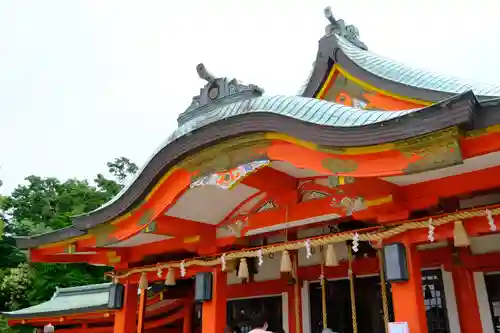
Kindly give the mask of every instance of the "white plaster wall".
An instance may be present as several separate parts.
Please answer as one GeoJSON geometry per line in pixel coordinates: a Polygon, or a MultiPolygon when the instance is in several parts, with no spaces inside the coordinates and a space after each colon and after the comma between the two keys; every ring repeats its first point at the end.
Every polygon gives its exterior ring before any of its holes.
{"type": "Polygon", "coordinates": [[[258,282],[263,281],[275,280],[280,278],[280,271],[281,257],[282,257],[281,253],[275,253],[272,259],[268,256],[264,256],[262,266],[258,267],[258,273],[254,277],[254,281],[258,282]]]}
{"type": "Polygon", "coordinates": [[[282,295],[282,309],[283,325],[283,329],[285,333],[289,333],[289,322],[288,303],[288,294],[287,292],[283,292],[282,295]]]}
{"type": "Polygon", "coordinates": [[[445,270],[441,268],[443,280],[443,284],[444,288],[448,319],[449,323],[450,333],[461,333],[456,297],[453,280],[452,273],[445,270]]]}
{"type": "Polygon", "coordinates": [[[301,291],[302,307],[301,312],[302,310],[302,332],[305,333],[310,333],[311,329],[310,308],[310,294],[309,283],[308,281],[304,281],[302,285],[301,291]]]}
{"type": "MultiPolygon", "coordinates": [[[[308,266],[319,265],[323,262],[325,248],[320,252],[320,247],[315,247],[312,252],[312,256],[307,260],[306,253],[306,249],[304,248],[299,249],[298,252],[299,266],[303,267],[308,266]]],[[[334,245],[335,251],[337,255],[339,260],[347,260],[348,256],[348,249],[346,243],[338,243],[334,245]]]]}
{"type": "Polygon", "coordinates": [[[490,309],[489,301],[486,288],[483,272],[474,272],[474,280],[476,292],[477,300],[479,308],[480,317],[482,325],[483,333],[495,333],[491,314],[490,309]]]}
{"type": "MultiPolygon", "coordinates": [[[[263,257],[263,262],[262,266],[257,266],[258,273],[254,275],[254,281],[259,282],[272,280],[276,280],[280,278],[281,253],[276,253],[273,258],[269,258],[267,255],[263,257]]],[[[232,284],[238,284],[242,282],[237,276],[237,271],[227,273],[227,283],[231,285],[232,284]]]]}

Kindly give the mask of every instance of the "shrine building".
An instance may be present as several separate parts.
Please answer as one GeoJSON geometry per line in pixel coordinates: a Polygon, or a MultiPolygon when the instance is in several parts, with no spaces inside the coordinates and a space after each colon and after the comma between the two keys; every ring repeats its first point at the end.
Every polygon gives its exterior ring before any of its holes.
{"type": "Polygon", "coordinates": [[[178,127],[116,198],[91,213],[74,217],[71,227],[36,236],[18,239],[18,246],[28,250],[31,262],[67,263],[80,262],[114,267],[108,285],[59,289],[48,303],[6,314],[10,323],[42,327],[49,324],[59,331],[84,329],[86,333],[181,332],[222,333],[229,326],[234,331],[248,333],[251,318],[265,313],[271,332],[318,333],[327,327],[338,333],[461,333],[500,333],[500,86],[468,82],[409,67],[371,52],[355,27],[333,17],[329,9],[324,10],[328,24],[309,78],[296,96],[268,96],[257,86],[210,74],[202,63],[196,69],[204,85],[189,107],[178,116],[178,127]],[[85,287],[100,294],[97,304],[69,308],[61,299],[72,293],[86,305],[85,287]]]}

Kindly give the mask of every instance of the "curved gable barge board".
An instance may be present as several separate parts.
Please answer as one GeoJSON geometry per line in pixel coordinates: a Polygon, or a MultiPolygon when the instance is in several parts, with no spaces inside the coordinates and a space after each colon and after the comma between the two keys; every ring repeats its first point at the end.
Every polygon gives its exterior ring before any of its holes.
{"type": "Polygon", "coordinates": [[[481,102],[474,119],[474,128],[481,129],[485,129],[492,126],[500,124],[500,98],[481,102]]]}
{"type": "Polygon", "coordinates": [[[305,97],[315,97],[320,90],[329,74],[329,73],[333,66],[334,56],[335,52],[338,48],[337,41],[336,37],[333,34],[329,36],[325,36],[319,40],[319,44],[318,49],[315,65],[310,76],[310,78],[302,92],[301,95],[305,97]]]}
{"type": "Polygon", "coordinates": [[[362,126],[341,128],[308,123],[285,116],[264,112],[258,112],[239,115],[217,121],[199,128],[187,135],[180,137],[170,144],[168,144],[155,155],[129,189],[119,198],[108,206],[91,214],[77,217],[74,222],[75,226],[83,230],[99,225],[126,213],[139,204],[141,201],[166,172],[183,159],[196,152],[230,138],[261,132],[277,132],[287,134],[302,140],[325,146],[346,147],[351,147],[373,145],[403,140],[437,131],[454,126],[469,127],[474,113],[474,96],[471,92],[457,96],[453,99],[385,122],[362,126]]]}
{"type": "MultiPolygon", "coordinates": [[[[185,158],[199,151],[231,138],[262,132],[277,132],[289,135],[305,141],[312,142],[322,146],[347,147],[366,146],[399,141],[456,126],[468,129],[473,121],[477,104],[473,92],[468,92],[441,103],[382,122],[362,126],[348,127],[335,127],[310,123],[282,115],[263,111],[238,115],[213,122],[181,136],[163,147],[149,162],[131,185],[116,200],[94,212],[74,218],[74,226],[31,238],[21,238],[16,240],[20,248],[31,248],[86,234],[86,230],[112,220],[129,212],[139,204],[167,171],[185,158]]],[[[371,111],[358,111],[364,114],[371,111]]]]}
{"type": "Polygon", "coordinates": [[[24,249],[34,248],[44,244],[48,244],[59,241],[73,238],[81,236],[86,234],[86,232],[74,227],[74,226],[64,228],[39,235],[28,237],[14,237],[17,245],[19,248],[24,249]]]}
{"type": "Polygon", "coordinates": [[[437,102],[447,99],[455,95],[473,89],[479,100],[486,100],[500,95],[500,86],[486,85],[476,88],[458,79],[444,76],[440,77],[428,71],[412,69],[408,67],[404,67],[405,71],[397,72],[396,68],[404,66],[397,62],[377,55],[372,52],[360,49],[337,35],[330,35],[322,38],[319,42],[319,47],[314,69],[310,79],[302,95],[308,97],[314,97],[320,91],[334,64],[337,64],[351,75],[371,85],[398,95],[424,101],[437,102]],[[428,89],[418,80],[413,80],[418,84],[414,86],[382,77],[372,72],[360,64],[363,60],[369,58],[373,65],[371,69],[375,72],[379,69],[389,70],[393,69],[401,77],[407,75],[406,71],[418,72],[423,81],[431,83],[436,86],[444,86],[448,83],[452,82],[451,88],[446,91],[439,89],[428,89]]]}

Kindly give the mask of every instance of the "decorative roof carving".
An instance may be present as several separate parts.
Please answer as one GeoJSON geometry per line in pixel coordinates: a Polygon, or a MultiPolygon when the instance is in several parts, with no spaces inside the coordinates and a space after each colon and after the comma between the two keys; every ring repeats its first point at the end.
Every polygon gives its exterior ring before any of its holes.
{"type": "Polygon", "coordinates": [[[178,125],[181,126],[189,121],[202,115],[212,110],[221,106],[239,101],[258,97],[262,96],[264,90],[255,85],[245,85],[239,82],[235,79],[229,79],[224,77],[218,78],[211,74],[201,62],[196,68],[199,77],[207,82],[198,95],[194,96],[191,104],[178,118],[178,125]]]}
{"type": "Polygon", "coordinates": [[[359,39],[359,30],[353,25],[346,25],[343,19],[336,20],[333,15],[330,7],[326,7],[324,10],[324,14],[330,23],[326,28],[325,31],[326,36],[330,36],[334,34],[338,35],[342,37],[351,43],[359,48],[364,50],[368,50],[367,46],[359,39]]]}

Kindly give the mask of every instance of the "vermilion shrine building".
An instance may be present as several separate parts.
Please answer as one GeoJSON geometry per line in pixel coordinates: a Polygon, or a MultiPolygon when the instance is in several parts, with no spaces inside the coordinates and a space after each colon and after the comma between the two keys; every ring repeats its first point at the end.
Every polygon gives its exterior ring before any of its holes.
{"type": "MultiPolygon", "coordinates": [[[[306,83],[297,96],[264,96],[260,87],[210,75],[202,64],[196,68],[206,83],[187,110],[178,117],[178,127],[128,186],[107,205],[86,215],[75,217],[71,227],[19,241],[19,246],[29,251],[32,262],[85,262],[113,267],[115,309],[105,309],[115,333],[144,332],[152,328],[147,309],[154,301],[148,298],[148,287],[160,290],[163,299],[174,299],[187,308],[167,330],[210,333],[223,331],[227,324],[246,332],[249,318],[261,312],[267,313],[271,330],[283,329],[287,333],[318,333],[325,325],[335,332],[388,332],[388,322],[407,323],[410,333],[500,333],[500,237],[497,231],[500,206],[500,86],[476,84],[411,68],[370,52],[354,27],[325,13],[330,22],[320,43],[314,67],[306,83]],[[194,275],[201,284],[195,294],[194,275]]],[[[59,324],[71,319],[70,315],[57,315],[59,324]]],[[[86,324],[86,332],[95,333],[99,329],[86,324]]],[[[16,317],[29,325],[33,319],[16,317]]],[[[175,315],[164,309],[164,318],[175,315]]]]}

